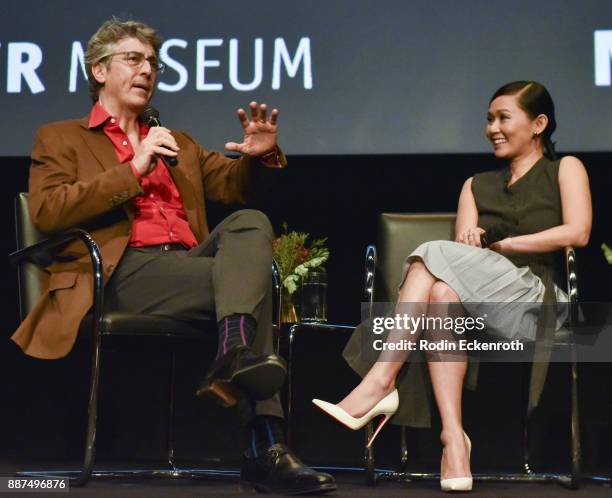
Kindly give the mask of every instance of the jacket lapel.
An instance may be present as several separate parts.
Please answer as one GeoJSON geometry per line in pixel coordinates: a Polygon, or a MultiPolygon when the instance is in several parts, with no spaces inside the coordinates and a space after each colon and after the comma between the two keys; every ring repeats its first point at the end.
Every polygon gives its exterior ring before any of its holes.
{"type": "Polygon", "coordinates": [[[179,151],[178,159],[179,165],[175,167],[169,167],[168,169],[177,188],[180,194],[187,219],[192,230],[198,241],[202,241],[202,236],[200,228],[200,223],[198,217],[198,211],[196,201],[197,197],[195,187],[186,174],[185,169],[185,165],[182,161],[184,158],[179,151]]]}
{"type": "MultiPolygon", "coordinates": [[[[118,165],[117,155],[109,138],[104,133],[101,128],[89,128],[89,114],[81,119],[80,124],[84,131],[82,135],[84,142],[98,163],[102,170],[107,170],[118,165]]],[[[133,220],[134,214],[134,210],[132,202],[126,202],[123,206],[130,220],[133,220]]]]}
{"type": "Polygon", "coordinates": [[[81,121],[81,127],[85,129],[83,136],[84,141],[92,154],[100,165],[103,170],[106,170],[118,164],[117,156],[110,140],[104,133],[101,128],[94,128],[90,129],[88,126],[89,120],[89,116],[85,116],[81,121]]]}

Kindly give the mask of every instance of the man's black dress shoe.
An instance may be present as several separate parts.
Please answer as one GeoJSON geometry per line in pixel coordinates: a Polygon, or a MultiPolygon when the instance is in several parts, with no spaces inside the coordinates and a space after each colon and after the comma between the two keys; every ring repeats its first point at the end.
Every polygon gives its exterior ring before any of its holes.
{"type": "Polygon", "coordinates": [[[286,365],[283,359],[275,354],[263,355],[257,355],[248,346],[238,346],[231,349],[227,354],[215,360],[204,380],[196,391],[197,397],[211,399],[224,407],[230,407],[235,405],[239,399],[245,398],[256,401],[267,399],[277,393],[284,383],[286,372],[286,365]]]}
{"type": "Polygon", "coordinates": [[[286,494],[290,495],[322,493],[332,491],[336,489],[335,479],[327,473],[318,472],[302,463],[292,451],[283,444],[277,443],[268,448],[266,452],[255,458],[243,457],[240,479],[242,484],[250,485],[260,492],[286,494]]]}

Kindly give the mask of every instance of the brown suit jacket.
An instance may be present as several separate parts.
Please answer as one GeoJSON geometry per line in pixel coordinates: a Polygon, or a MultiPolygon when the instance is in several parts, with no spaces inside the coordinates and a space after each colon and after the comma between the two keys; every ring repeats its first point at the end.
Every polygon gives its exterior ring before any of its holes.
{"type": "MultiPolygon", "coordinates": [[[[50,234],[74,227],[80,227],[90,231],[101,250],[105,283],[110,278],[128,244],[133,216],[132,199],[143,192],[128,163],[120,164],[110,141],[100,128],[88,129],[89,115],[80,120],[71,120],[44,125],[37,132],[34,143],[29,182],[29,208],[32,221],[41,232],[50,234]]],[[[61,358],[70,352],[76,339],[80,322],[92,305],[93,299],[91,263],[84,247],[77,240],[61,252],[62,260],[47,268],[47,277],[41,299],[11,338],[29,355],[46,359],[61,358]]],[[[169,170],[181,195],[189,224],[198,242],[202,241],[209,233],[204,198],[225,203],[244,202],[244,187],[264,168],[259,161],[244,157],[232,160],[219,153],[205,150],[184,132],[172,132],[179,146],[178,166],[169,170]]],[[[285,159],[281,156],[281,164],[285,166],[285,159]]]]}

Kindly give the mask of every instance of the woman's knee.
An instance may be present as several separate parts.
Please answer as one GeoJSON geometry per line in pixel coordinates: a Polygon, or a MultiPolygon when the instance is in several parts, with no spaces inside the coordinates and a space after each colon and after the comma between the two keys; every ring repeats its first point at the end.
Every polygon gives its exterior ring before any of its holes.
{"type": "Polygon", "coordinates": [[[433,285],[430,291],[430,302],[438,302],[442,303],[455,302],[459,302],[459,297],[457,293],[445,282],[441,281],[436,281],[433,285]]]}
{"type": "Polygon", "coordinates": [[[434,278],[420,258],[411,261],[409,266],[405,274],[404,279],[400,286],[400,292],[408,285],[410,286],[416,282],[421,281],[425,278],[425,281],[429,282],[429,281],[433,282],[434,278]]]}
{"type": "Polygon", "coordinates": [[[419,259],[416,260],[411,262],[409,267],[408,268],[407,275],[410,275],[426,273],[429,274],[429,272],[427,268],[423,262],[419,259]]]}

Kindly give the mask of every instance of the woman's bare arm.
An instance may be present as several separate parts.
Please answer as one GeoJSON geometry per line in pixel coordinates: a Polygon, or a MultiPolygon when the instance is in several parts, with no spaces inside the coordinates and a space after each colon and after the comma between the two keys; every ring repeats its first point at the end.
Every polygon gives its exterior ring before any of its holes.
{"type": "Polygon", "coordinates": [[[455,230],[456,236],[455,241],[479,247],[481,246],[480,239],[480,235],[484,230],[478,227],[478,212],[475,200],[471,188],[473,177],[469,177],[465,182],[462,188],[459,199],[458,206],[455,230]]]}
{"type": "Polygon", "coordinates": [[[558,177],[561,197],[563,224],[537,233],[507,238],[491,245],[491,249],[506,253],[524,253],[551,252],[567,246],[583,247],[588,243],[592,222],[592,209],[589,182],[585,167],[580,160],[572,156],[566,156],[561,160],[558,177]]]}

